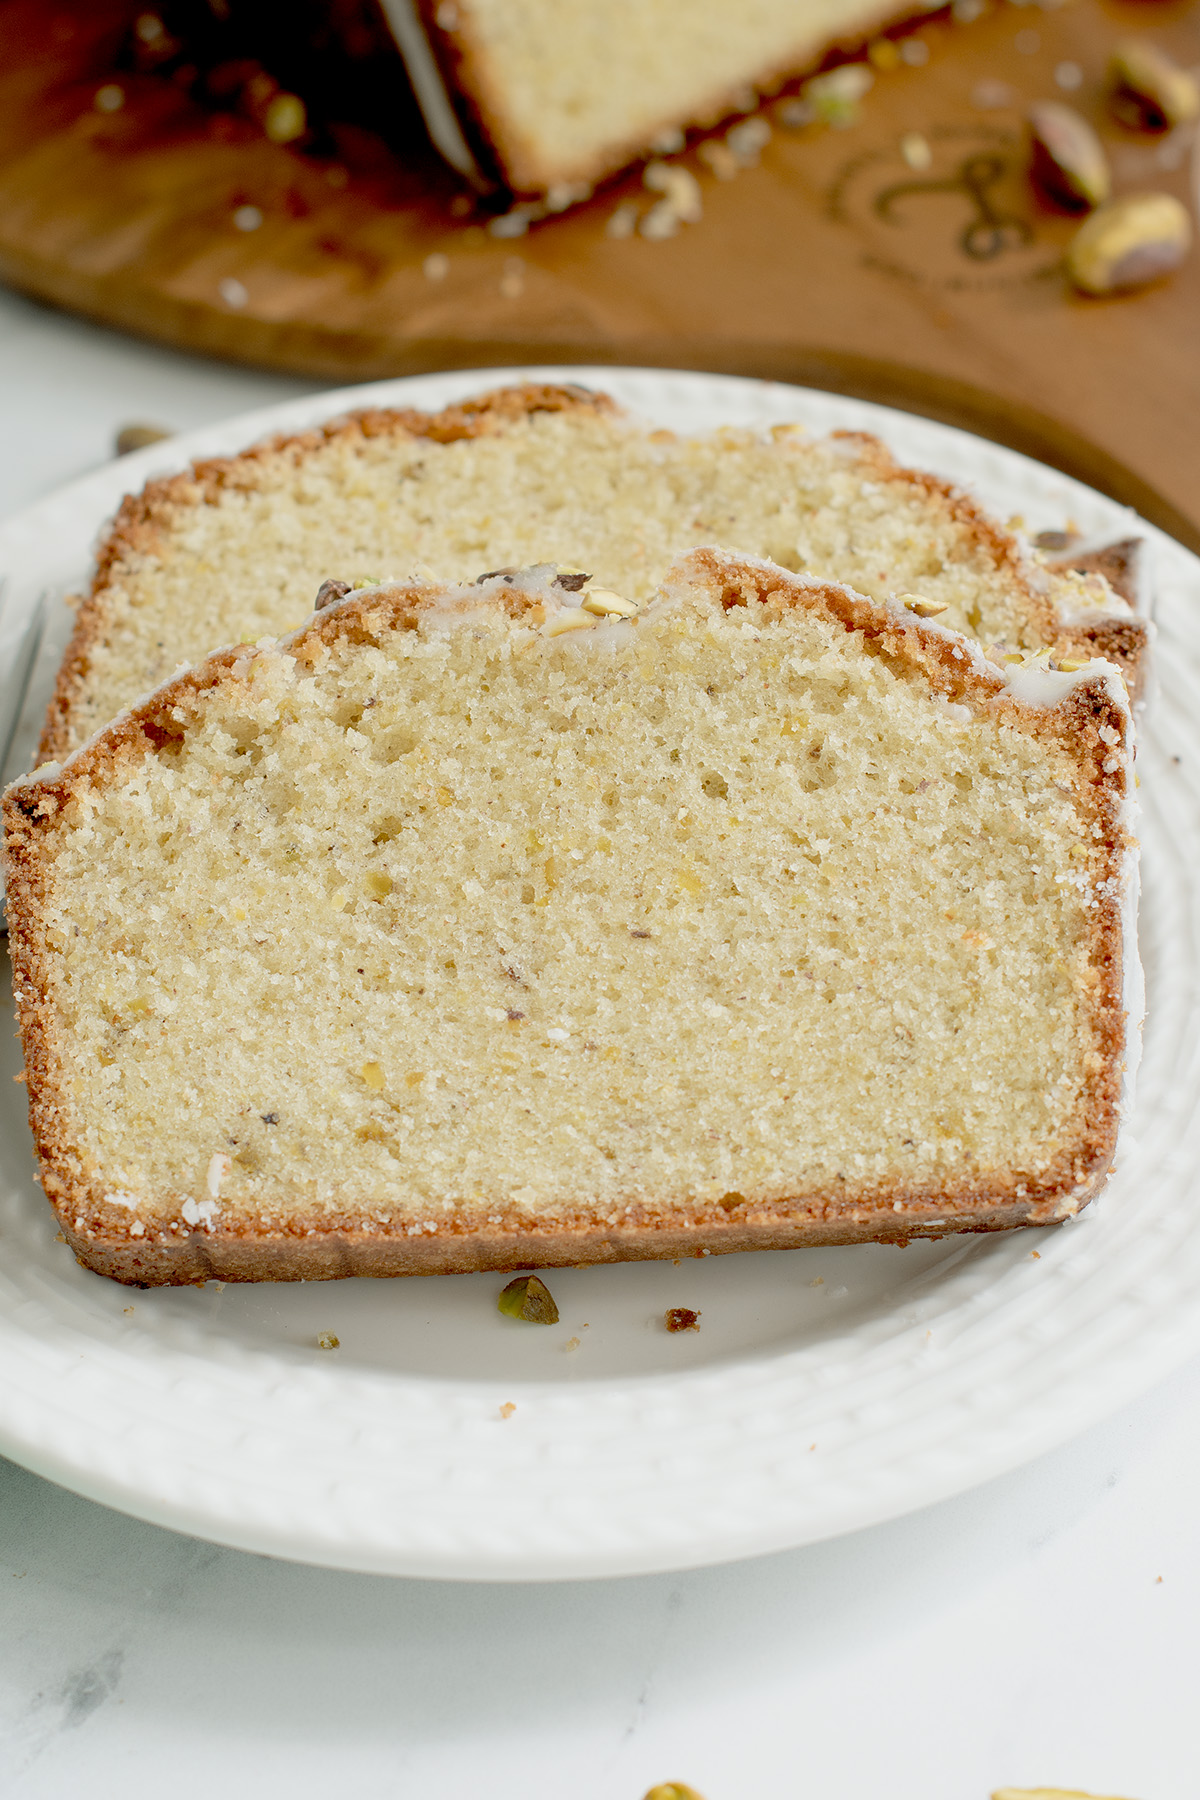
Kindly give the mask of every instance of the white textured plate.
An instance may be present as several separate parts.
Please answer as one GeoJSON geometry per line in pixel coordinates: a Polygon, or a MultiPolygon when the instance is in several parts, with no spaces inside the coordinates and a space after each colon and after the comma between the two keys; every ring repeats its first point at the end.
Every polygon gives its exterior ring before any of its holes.
{"type": "MultiPolygon", "coordinates": [[[[496,1313],[497,1275],[133,1292],[77,1268],[33,1182],[16,1046],[0,1040],[0,1451],[85,1494],[163,1524],[257,1551],[369,1571],[484,1579],[613,1575],[714,1562],[810,1541],[888,1518],[970,1486],[1046,1449],[1122,1403],[1200,1345],[1200,1211],[1192,1191],[1200,1154],[1197,912],[1191,871],[1200,868],[1200,677],[1193,639],[1200,616],[1200,562],[1160,533],[1069,478],[960,432],[879,407],[777,385],[682,373],[574,369],[568,377],[602,386],[648,418],[679,429],[800,419],[815,429],[869,427],[906,460],[948,473],[1033,531],[1072,519],[1087,533],[1136,529],[1151,541],[1157,565],[1160,689],[1139,757],[1144,812],[1143,939],[1150,1005],[1136,1114],[1119,1170],[1098,1206],[1061,1228],[929,1245],[792,1252],[554,1273],[560,1327],[524,1327],[496,1313]],[[660,1321],[671,1304],[700,1308],[701,1331],[669,1337],[660,1321]],[[337,1333],[341,1349],[319,1351],[319,1331],[337,1333]]],[[[563,379],[566,370],[523,370],[422,377],[306,399],[157,445],[64,490],[0,528],[0,569],[9,579],[0,628],[0,669],[12,655],[39,594],[83,582],[94,535],[125,491],[195,455],[237,450],[268,431],[301,427],[362,403],[436,406],[515,378],[563,379]]],[[[52,608],[34,718],[64,623],[52,608]]]]}

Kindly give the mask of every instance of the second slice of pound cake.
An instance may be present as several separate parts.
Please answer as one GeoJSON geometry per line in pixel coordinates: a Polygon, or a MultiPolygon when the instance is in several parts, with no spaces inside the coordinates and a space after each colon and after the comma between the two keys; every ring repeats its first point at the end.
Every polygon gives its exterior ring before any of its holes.
{"type": "Polygon", "coordinates": [[[1129,719],[1120,672],[1102,661],[1066,674],[1037,658],[1001,671],[959,635],[839,586],[717,551],[696,550],[676,564],[644,610],[545,566],[460,588],[410,586],[353,593],[285,640],[228,648],[170,682],[70,758],[14,785],[6,799],[9,916],[31,1112],[45,1191],[81,1261],[123,1281],[151,1283],[433,1273],[912,1238],[1044,1223],[1074,1215],[1102,1186],[1114,1152],[1126,1066],[1137,1038],[1129,719]]]}
{"type": "Polygon", "coordinates": [[[1049,570],[966,496],[931,475],[900,468],[876,439],[859,435],[814,439],[793,427],[674,436],[626,416],[607,397],[578,388],[528,386],[498,391],[437,414],[372,412],[191,469],[128,498],[103,544],[91,595],[83,602],[48,716],[41,754],[61,760],[125,706],[221,644],[285,633],[301,624],[326,578],[469,580],[482,571],[572,560],[602,584],[640,601],[654,593],[674,558],[696,545],[718,543],[850,585],[875,599],[918,595],[942,621],[1004,654],[1049,648],[1070,660],[1102,655],[1120,664],[1136,688],[1148,626],[1100,575],[1049,570]]]}

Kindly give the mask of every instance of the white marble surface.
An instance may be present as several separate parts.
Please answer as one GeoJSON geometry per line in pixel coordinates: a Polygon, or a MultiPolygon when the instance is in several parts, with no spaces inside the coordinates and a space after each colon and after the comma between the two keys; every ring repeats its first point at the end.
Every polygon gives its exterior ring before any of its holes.
{"type": "MultiPolygon", "coordinates": [[[[981,1800],[1000,1784],[1057,1784],[1140,1800],[1195,1800],[1200,1553],[1195,1522],[1200,1481],[1200,1363],[1109,1422],[1020,1473],[903,1521],[827,1545],[723,1569],[629,1581],[503,1588],[396,1581],[323,1572],[215,1548],[113,1514],[0,1461],[0,1795],[5,1800],[137,1800],[168,1786],[174,1800],[286,1794],[295,1800],[423,1795],[502,1800],[637,1800],[654,1781],[687,1779],[711,1800],[981,1800]]],[[[302,391],[310,384],[176,356],[90,327],[0,292],[0,515],[93,466],[107,454],[115,425],[137,419],[183,428],[302,391]]]]}

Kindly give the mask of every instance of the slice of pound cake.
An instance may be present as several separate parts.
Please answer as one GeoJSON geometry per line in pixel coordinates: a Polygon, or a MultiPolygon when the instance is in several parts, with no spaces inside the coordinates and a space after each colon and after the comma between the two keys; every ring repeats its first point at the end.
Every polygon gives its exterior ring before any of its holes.
{"type": "Polygon", "coordinates": [[[676,437],[628,418],[608,398],[578,388],[526,387],[499,391],[439,414],[373,412],[192,469],[126,500],[108,536],[51,704],[41,754],[61,760],[121,709],[218,645],[288,632],[303,622],[325,578],[463,581],[479,573],[543,561],[576,562],[607,587],[641,601],[652,595],[675,557],[696,545],[718,543],[850,585],[875,599],[917,594],[943,623],[974,636],[999,655],[1048,648],[1068,660],[1100,655],[1120,663],[1136,686],[1148,626],[1097,572],[1052,571],[947,482],[897,466],[877,439],[857,435],[813,440],[794,427],[676,437]]]}
{"type": "Polygon", "coordinates": [[[773,92],[790,76],[818,65],[831,44],[857,46],[880,27],[924,10],[916,0],[751,0],[735,9],[719,0],[509,0],[416,0],[428,36],[424,43],[413,42],[412,0],[381,0],[435,137],[438,101],[457,100],[471,126],[482,135],[506,182],[519,192],[566,190],[582,185],[585,194],[593,183],[660,143],[680,148],[682,127],[711,125],[754,104],[754,89],[773,92]],[[432,85],[434,68],[446,83],[446,99],[432,85]]]}
{"type": "Polygon", "coordinates": [[[314,1278],[520,1267],[927,1236],[1050,1222],[1076,1213],[1102,1185],[1113,1154],[1136,1005],[1133,844],[1126,831],[1131,731],[1120,672],[1100,661],[1066,674],[1040,656],[999,670],[964,639],[904,609],[758,561],[700,549],[681,559],[645,609],[551,565],[455,588],[410,586],[351,593],[285,640],[227,648],[171,681],[71,757],[17,783],[6,796],[9,914],[31,1113],[45,1190],[82,1262],[128,1282],[314,1278]]]}

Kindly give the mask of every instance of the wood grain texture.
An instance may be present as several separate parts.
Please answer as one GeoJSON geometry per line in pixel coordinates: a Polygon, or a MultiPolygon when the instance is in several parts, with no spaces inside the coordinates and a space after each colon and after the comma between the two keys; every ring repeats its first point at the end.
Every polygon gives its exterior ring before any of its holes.
{"type": "Polygon", "coordinates": [[[665,241],[607,236],[606,223],[622,200],[651,203],[635,172],[583,207],[503,241],[454,209],[468,204],[454,176],[418,143],[401,157],[355,126],[339,130],[334,155],[317,156],[268,144],[249,122],[205,114],[177,88],[151,76],[119,76],[126,103],[108,114],[94,107],[134,8],[125,0],[0,0],[0,273],[15,286],[103,321],[192,350],[338,380],[528,360],[642,363],[765,375],[888,402],[968,427],[1050,461],[1140,510],[1194,548],[1200,548],[1199,255],[1172,280],[1135,296],[1096,301],[1069,293],[1059,263],[1075,221],[1040,204],[1025,179],[1022,109],[1033,98],[1067,97],[1102,130],[1120,193],[1159,188],[1189,198],[1191,146],[1128,133],[1107,117],[1102,78],[1110,44],[1131,31],[1150,34],[1188,64],[1200,61],[1200,11],[1195,4],[1075,0],[1058,10],[998,5],[967,27],[938,16],[921,27],[929,62],[880,72],[853,128],[776,129],[757,166],[719,182],[689,153],[703,188],[704,218],[665,241]],[[899,140],[915,130],[933,151],[928,169],[907,166],[899,140]],[[1064,61],[1079,65],[1083,85],[1065,94],[1054,75],[1064,61]],[[1007,84],[1009,104],[981,106],[980,83],[1007,84]],[[263,214],[257,230],[238,231],[233,214],[250,205],[263,214]],[[447,259],[440,280],[425,273],[429,256],[447,259]]]}

